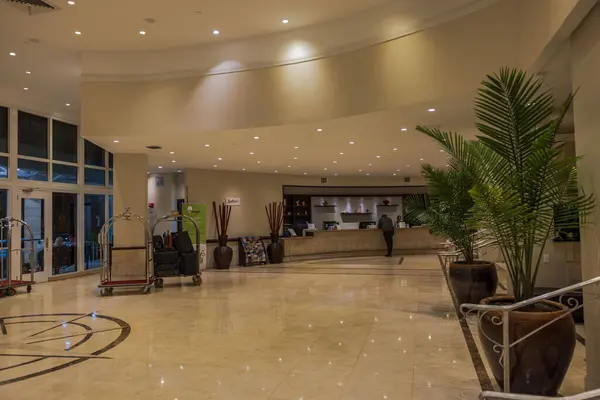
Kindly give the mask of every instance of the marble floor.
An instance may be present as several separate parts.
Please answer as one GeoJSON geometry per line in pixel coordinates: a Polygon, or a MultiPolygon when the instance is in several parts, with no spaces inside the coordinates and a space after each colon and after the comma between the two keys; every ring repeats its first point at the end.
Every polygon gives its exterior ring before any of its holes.
{"type": "Polygon", "coordinates": [[[137,291],[115,291],[113,297],[100,297],[97,289],[98,277],[93,276],[37,285],[32,293],[0,299],[0,397],[13,400],[39,398],[51,399],[241,399],[348,400],[401,399],[405,400],[476,399],[481,388],[436,257],[428,255],[389,259],[377,258],[291,264],[281,268],[251,268],[242,270],[205,272],[202,287],[192,286],[190,280],[166,279],[164,288],[143,296],[137,291]]]}

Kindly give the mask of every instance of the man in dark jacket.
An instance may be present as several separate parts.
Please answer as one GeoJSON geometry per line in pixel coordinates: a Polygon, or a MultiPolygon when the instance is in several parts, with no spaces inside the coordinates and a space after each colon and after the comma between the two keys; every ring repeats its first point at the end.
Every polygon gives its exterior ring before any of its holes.
{"type": "Polygon", "coordinates": [[[378,222],[378,229],[382,230],[384,239],[386,243],[387,248],[387,252],[386,257],[391,257],[393,248],[393,238],[395,230],[394,224],[391,218],[384,214],[378,222]]]}

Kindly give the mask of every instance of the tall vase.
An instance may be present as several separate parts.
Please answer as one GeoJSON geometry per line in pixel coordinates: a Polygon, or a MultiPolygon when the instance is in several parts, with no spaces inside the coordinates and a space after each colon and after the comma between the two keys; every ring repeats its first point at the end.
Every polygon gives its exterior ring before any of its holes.
{"type": "Polygon", "coordinates": [[[269,259],[270,264],[276,264],[283,263],[284,253],[282,244],[279,241],[279,237],[277,233],[270,233],[271,243],[267,247],[267,252],[269,259]]]}
{"type": "Polygon", "coordinates": [[[221,235],[218,239],[219,246],[214,249],[213,254],[215,260],[215,264],[217,269],[229,269],[233,256],[233,251],[227,244],[228,235],[221,235]]]}

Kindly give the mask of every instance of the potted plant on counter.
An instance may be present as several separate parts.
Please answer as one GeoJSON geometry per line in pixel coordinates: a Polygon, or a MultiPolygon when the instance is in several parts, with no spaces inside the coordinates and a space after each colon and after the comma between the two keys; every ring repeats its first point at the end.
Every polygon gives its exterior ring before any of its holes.
{"type": "Polygon", "coordinates": [[[215,261],[216,269],[229,269],[233,256],[233,250],[227,244],[228,237],[227,235],[227,231],[230,219],[231,211],[231,206],[222,204],[217,207],[215,202],[213,202],[213,217],[214,215],[217,230],[218,240],[218,246],[213,250],[213,254],[215,261]]]}
{"type": "MultiPolygon", "coordinates": [[[[564,156],[562,144],[556,142],[556,135],[573,99],[570,95],[556,114],[553,93],[544,89],[542,81],[519,70],[505,68],[492,75],[488,75],[482,83],[475,101],[476,127],[480,134],[477,141],[470,141],[457,134],[421,127],[420,131],[435,139],[452,158],[451,164],[466,168],[473,176],[474,184],[470,192],[474,202],[473,216],[479,226],[493,237],[503,256],[510,279],[512,295],[491,297],[481,302],[487,305],[502,305],[513,304],[533,298],[538,273],[546,244],[557,226],[564,228],[582,220],[594,207],[595,201],[593,195],[579,194],[576,182],[576,158],[564,156]]],[[[575,345],[575,329],[573,319],[567,307],[560,303],[543,300],[507,313],[508,323],[499,311],[480,311],[479,322],[480,338],[494,375],[500,386],[504,385],[502,363],[504,359],[498,343],[503,343],[503,326],[507,323],[508,337],[512,346],[508,354],[511,392],[548,396],[555,396],[564,378],[572,357],[575,345]]]]}
{"type": "Polygon", "coordinates": [[[275,264],[283,263],[284,253],[283,248],[279,240],[279,234],[283,225],[284,211],[285,207],[283,202],[273,202],[265,206],[265,207],[270,229],[270,236],[271,242],[267,247],[267,253],[270,263],[275,264]]]}
{"type": "Polygon", "coordinates": [[[459,165],[448,169],[436,168],[430,165],[423,165],[422,170],[428,185],[428,196],[412,195],[408,196],[406,200],[408,215],[409,219],[417,220],[424,224],[436,235],[447,238],[453,243],[460,255],[461,260],[451,262],[448,269],[448,275],[450,286],[459,304],[466,303],[478,303],[483,299],[494,295],[497,287],[498,277],[495,263],[485,261],[475,260],[475,238],[476,230],[470,221],[473,204],[469,191],[473,186],[473,178],[467,170],[459,165]]]}

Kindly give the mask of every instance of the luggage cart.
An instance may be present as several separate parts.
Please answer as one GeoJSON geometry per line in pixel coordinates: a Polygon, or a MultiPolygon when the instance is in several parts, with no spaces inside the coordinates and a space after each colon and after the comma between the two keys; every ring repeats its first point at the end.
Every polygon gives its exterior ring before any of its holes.
{"type": "Polygon", "coordinates": [[[153,255],[154,267],[152,279],[156,288],[162,288],[164,284],[163,278],[170,277],[185,277],[192,276],[192,281],[194,285],[199,285],[202,283],[201,272],[201,267],[204,255],[200,247],[200,231],[195,221],[191,217],[177,213],[172,213],[159,218],[152,227],[151,232],[154,244],[155,231],[158,225],[164,222],[177,222],[179,217],[185,219],[192,223],[196,232],[196,256],[195,254],[196,267],[195,271],[191,274],[182,273],[179,267],[183,260],[178,259],[178,273],[164,273],[166,272],[157,270],[157,263],[156,254],[153,255]]]}
{"type": "Polygon", "coordinates": [[[0,294],[7,296],[12,296],[16,294],[16,288],[26,286],[28,294],[32,289],[32,285],[35,284],[34,278],[35,242],[33,232],[30,226],[23,220],[11,217],[8,217],[0,219],[0,242],[3,243],[6,239],[6,259],[0,256],[0,294]],[[16,249],[13,251],[23,251],[23,257],[26,252],[31,254],[32,265],[30,269],[30,280],[25,280],[22,267],[19,268],[19,273],[13,277],[11,263],[13,250],[12,247],[12,237],[13,229],[19,225],[28,233],[31,240],[31,249],[16,249]]]}
{"type": "Polygon", "coordinates": [[[146,220],[139,215],[131,213],[128,206],[124,212],[116,215],[108,220],[102,227],[98,236],[98,240],[100,247],[100,273],[101,281],[99,286],[101,295],[104,296],[112,295],[114,288],[140,288],[141,294],[146,294],[150,292],[152,285],[151,270],[152,258],[152,243],[146,220]],[[145,275],[144,279],[136,279],[116,280],[113,278],[112,263],[112,252],[122,250],[137,250],[144,249],[145,253],[144,264],[145,262],[145,275]],[[117,221],[136,221],[143,226],[144,232],[145,244],[143,248],[137,247],[131,247],[111,248],[110,237],[111,230],[117,221]]]}

